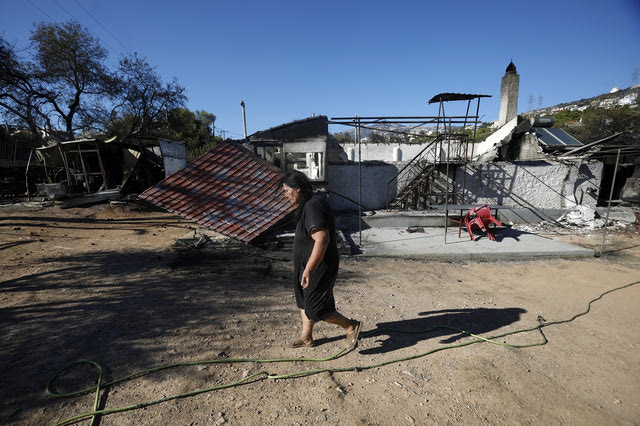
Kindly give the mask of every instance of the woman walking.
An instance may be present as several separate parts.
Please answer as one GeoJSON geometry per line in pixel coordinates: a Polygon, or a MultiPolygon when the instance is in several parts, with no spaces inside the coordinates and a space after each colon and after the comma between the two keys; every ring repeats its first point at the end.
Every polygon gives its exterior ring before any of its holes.
{"type": "Polygon", "coordinates": [[[294,170],[287,172],[282,181],[283,191],[291,203],[297,207],[296,214],[297,223],[293,246],[294,284],[296,303],[301,312],[302,322],[302,333],[290,346],[295,347],[314,347],[313,328],[315,323],[321,321],[341,326],[346,332],[347,342],[350,347],[356,346],[361,327],[361,322],[346,318],[336,310],[333,289],[337,277],[339,262],[339,255],[336,242],[335,221],[332,211],[323,196],[313,195],[311,181],[301,172],[294,170]]]}

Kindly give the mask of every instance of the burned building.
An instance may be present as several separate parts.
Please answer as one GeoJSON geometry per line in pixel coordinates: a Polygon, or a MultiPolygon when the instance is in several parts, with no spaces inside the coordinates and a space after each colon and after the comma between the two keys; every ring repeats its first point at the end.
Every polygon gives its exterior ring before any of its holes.
{"type": "Polygon", "coordinates": [[[63,207],[68,207],[118,198],[125,194],[141,192],[165,177],[186,165],[186,155],[184,143],[157,138],[131,136],[122,141],[116,141],[115,137],[110,138],[98,137],[62,142],[32,149],[26,167],[26,181],[27,195],[44,197],[55,201],[63,207]]]}
{"type": "Polygon", "coordinates": [[[341,117],[329,119],[322,115],[295,121],[257,132],[243,140],[218,146],[195,162],[146,191],[142,198],[226,235],[250,242],[283,220],[290,210],[278,191],[280,178],[286,170],[297,169],[308,175],[316,187],[327,191],[332,208],[339,212],[370,210],[425,210],[483,204],[499,205],[504,210],[535,211],[534,219],[546,220],[549,211],[561,212],[579,206],[596,207],[603,192],[603,162],[588,156],[573,156],[569,154],[590,148],[555,126],[548,117],[526,117],[517,115],[517,94],[519,79],[514,65],[510,62],[503,80],[499,128],[482,142],[474,141],[479,121],[480,100],[489,95],[454,93],[440,93],[428,102],[438,105],[438,115],[426,117],[341,117]],[[360,128],[389,131],[381,125],[390,124],[416,127],[427,124],[436,130],[420,137],[424,142],[363,143],[359,135],[360,128]],[[329,124],[351,126],[355,129],[356,141],[339,143],[329,135],[329,124]],[[450,102],[466,102],[466,115],[446,116],[444,105],[450,102]]]}
{"type": "Polygon", "coordinates": [[[274,164],[283,170],[295,169],[303,172],[314,182],[326,182],[327,178],[328,150],[329,140],[328,121],[326,116],[314,116],[308,118],[284,124],[262,131],[257,132],[249,136],[247,146],[262,158],[274,164]]]}

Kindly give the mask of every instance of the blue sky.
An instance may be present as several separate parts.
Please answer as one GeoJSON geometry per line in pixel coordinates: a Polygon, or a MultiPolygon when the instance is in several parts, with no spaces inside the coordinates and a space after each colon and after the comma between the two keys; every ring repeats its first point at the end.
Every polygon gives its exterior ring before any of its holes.
{"type": "MultiPolygon", "coordinates": [[[[316,114],[330,116],[414,116],[437,115],[437,106],[426,102],[440,92],[479,93],[493,96],[480,102],[481,120],[493,121],[498,119],[500,80],[512,59],[520,75],[519,113],[538,107],[587,98],[632,85],[634,70],[640,67],[640,0],[543,0],[533,3],[509,1],[463,1],[431,2],[423,0],[369,1],[244,1],[28,0],[0,0],[0,34],[19,48],[26,48],[33,23],[77,20],[109,50],[111,63],[115,66],[121,55],[136,52],[147,60],[167,82],[174,77],[187,91],[189,110],[204,110],[217,115],[216,128],[227,131],[226,136],[242,138],[243,128],[240,101],[245,100],[248,134],[316,114]]],[[[455,113],[460,106],[453,104],[447,112],[455,113]]],[[[333,126],[332,132],[347,129],[333,126]]]]}

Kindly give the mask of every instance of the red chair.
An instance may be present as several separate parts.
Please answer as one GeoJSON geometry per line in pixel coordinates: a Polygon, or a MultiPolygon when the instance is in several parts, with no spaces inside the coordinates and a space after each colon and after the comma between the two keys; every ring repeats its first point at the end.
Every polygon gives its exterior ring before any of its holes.
{"type": "Polygon", "coordinates": [[[499,227],[503,227],[503,225],[491,215],[491,210],[487,204],[476,207],[473,207],[466,215],[464,221],[467,229],[472,240],[475,241],[475,238],[471,229],[475,226],[487,233],[489,239],[495,241],[494,231],[489,226],[492,222],[499,227]]]}

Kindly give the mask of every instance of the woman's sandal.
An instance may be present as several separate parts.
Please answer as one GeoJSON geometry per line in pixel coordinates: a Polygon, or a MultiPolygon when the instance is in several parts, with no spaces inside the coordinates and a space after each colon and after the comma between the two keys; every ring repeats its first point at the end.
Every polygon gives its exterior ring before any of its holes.
{"type": "Polygon", "coordinates": [[[304,341],[300,339],[296,339],[296,340],[289,344],[287,347],[292,348],[315,347],[316,345],[314,341],[312,340],[308,341],[304,341]]]}
{"type": "Polygon", "coordinates": [[[347,333],[347,341],[350,348],[355,348],[357,344],[359,335],[361,330],[362,323],[359,320],[353,333],[347,333]]]}

